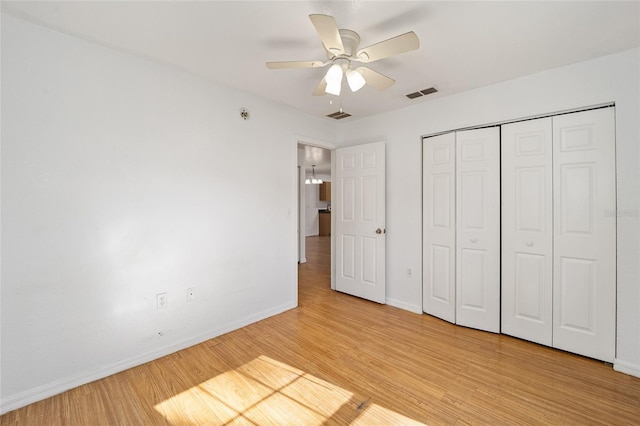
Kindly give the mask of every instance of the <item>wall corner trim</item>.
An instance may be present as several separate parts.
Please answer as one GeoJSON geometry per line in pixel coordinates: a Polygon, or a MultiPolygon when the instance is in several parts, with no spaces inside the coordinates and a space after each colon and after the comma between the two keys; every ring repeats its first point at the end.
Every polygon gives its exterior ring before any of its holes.
{"type": "Polygon", "coordinates": [[[633,376],[640,378],[640,364],[636,364],[621,360],[616,358],[613,364],[613,369],[616,371],[633,376]]]}
{"type": "Polygon", "coordinates": [[[390,298],[386,298],[385,303],[391,306],[412,312],[418,314],[423,314],[422,307],[418,305],[408,304],[402,301],[395,299],[390,298]]]}

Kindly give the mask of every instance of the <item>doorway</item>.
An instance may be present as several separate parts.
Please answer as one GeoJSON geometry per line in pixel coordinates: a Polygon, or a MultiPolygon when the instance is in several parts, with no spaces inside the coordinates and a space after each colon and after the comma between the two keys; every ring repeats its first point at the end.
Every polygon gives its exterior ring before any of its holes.
{"type": "MultiPolygon", "coordinates": [[[[307,263],[307,239],[312,239],[313,250],[325,250],[331,261],[322,263],[327,270],[322,272],[332,277],[331,268],[333,261],[331,257],[333,243],[330,236],[330,230],[332,225],[330,188],[332,177],[332,148],[327,145],[298,141],[297,146],[298,172],[298,230],[297,235],[298,257],[298,264],[307,263]],[[322,180],[322,184],[309,182],[313,179],[322,180]]],[[[333,289],[333,279],[331,279],[331,286],[333,289]]]]}

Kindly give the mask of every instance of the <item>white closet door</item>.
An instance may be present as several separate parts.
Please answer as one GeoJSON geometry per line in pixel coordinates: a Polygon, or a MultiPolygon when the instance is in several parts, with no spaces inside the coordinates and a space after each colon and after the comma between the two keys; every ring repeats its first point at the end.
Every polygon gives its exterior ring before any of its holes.
{"type": "Polygon", "coordinates": [[[455,322],[455,270],[456,258],[455,240],[456,236],[455,213],[455,132],[425,139],[423,143],[423,163],[424,167],[423,182],[423,233],[424,237],[423,248],[423,308],[424,312],[450,322],[455,322]]]}
{"type": "Polygon", "coordinates": [[[501,329],[503,333],[550,346],[552,345],[553,240],[552,147],[552,118],[546,118],[509,124],[502,126],[501,150],[502,154],[502,315],[501,329]]]}
{"type": "Polygon", "coordinates": [[[615,143],[614,108],[601,109],[553,117],[554,145],[554,278],[553,346],[562,349],[610,362],[615,359],[615,346],[616,247],[615,143]]]}
{"type": "Polygon", "coordinates": [[[456,262],[456,323],[461,325],[493,332],[500,332],[500,127],[488,128],[456,132],[456,209],[457,213],[456,262]]]}

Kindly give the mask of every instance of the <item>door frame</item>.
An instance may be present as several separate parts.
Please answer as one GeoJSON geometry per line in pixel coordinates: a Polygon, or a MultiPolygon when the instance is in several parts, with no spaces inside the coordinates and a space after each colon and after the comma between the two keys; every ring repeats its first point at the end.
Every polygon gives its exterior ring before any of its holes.
{"type": "MultiPolygon", "coordinates": [[[[305,203],[304,183],[305,173],[304,164],[300,164],[298,158],[298,146],[299,144],[323,148],[331,151],[331,178],[334,179],[335,161],[334,152],[338,145],[334,143],[298,134],[294,134],[292,140],[292,150],[295,167],[293,168],[292,177],[293,186],[292,205],[295,206],[295,216],[292,222],[292,239],[294,250],[293,268],[294,284],[294,298],[297,307],[298,297],[298,261],[303,259],[306,263],[306,249],[304,228],[302,226],[305,222],[304,201],[305,203]]],[[[331,289],[335,289],[335,268],[333,256],[330,256],[331,262],[331,289]]],[[[333,233],[330,238],[331,246],[331,253],[335,252],[335,242],[333,233]]],[[[335,226],[333,214],[331,220],[332,229],[335,226]]]]}

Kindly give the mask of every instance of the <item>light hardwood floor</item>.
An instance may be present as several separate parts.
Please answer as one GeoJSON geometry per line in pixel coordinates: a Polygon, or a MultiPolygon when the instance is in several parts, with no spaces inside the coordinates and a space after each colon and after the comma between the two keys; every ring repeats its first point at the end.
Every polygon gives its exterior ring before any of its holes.
{"type": "Polygon", "coordinates": [[[17,410],[0,417],[0,425],[127,425],[274,424],[278,425],[347,424],[453,424],[457,425],[578,424],[640,425],[640,379],[618,373],[603,363],[502,335],[497,335],[455,326],[426,315],[419,315],[331,291],[329,271],[329,237],[309,237],[307,241],[307,263],[299,266],[299,307],[295,309],[152,362],[17,410]]]}

